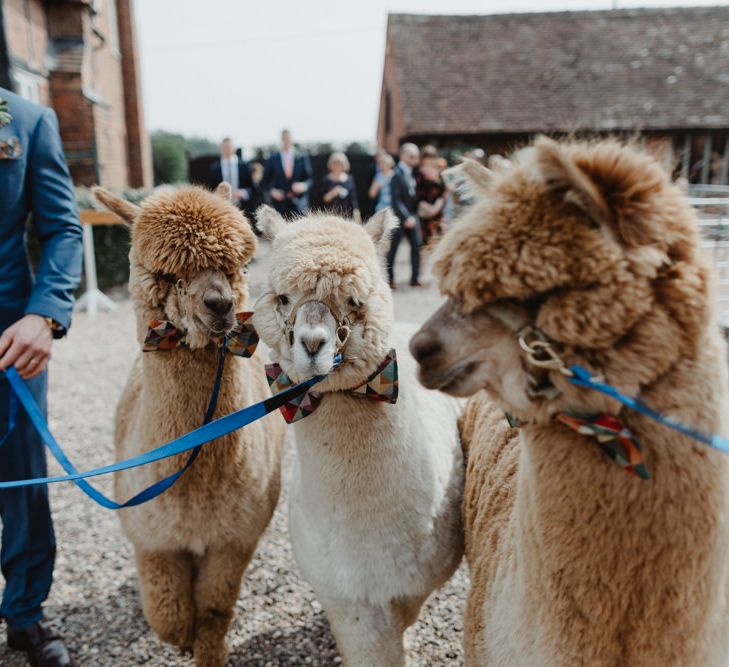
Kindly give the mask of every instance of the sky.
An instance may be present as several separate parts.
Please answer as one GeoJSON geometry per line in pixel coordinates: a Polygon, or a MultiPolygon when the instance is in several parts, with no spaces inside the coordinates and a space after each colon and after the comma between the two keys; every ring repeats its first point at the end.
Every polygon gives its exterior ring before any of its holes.
{"type": "Polygon", "coordinates": [[[147,127],[218,140],[230,135],[238,145],[246,147],[276,143],[282,127],[289,127],[299,142],[330,142],[371,141],[375,139],[388,13],[473,14],[613,8],[729,4],[728,0],[462,0],[225,0],[135,0],[135,6],[147,127]]]}

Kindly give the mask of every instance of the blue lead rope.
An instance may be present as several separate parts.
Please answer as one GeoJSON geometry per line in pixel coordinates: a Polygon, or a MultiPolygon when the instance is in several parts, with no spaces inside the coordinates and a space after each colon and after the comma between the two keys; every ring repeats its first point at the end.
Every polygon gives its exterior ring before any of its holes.
{"type": "Polygon", "coordinates": [[[569,379],[574,385],[600,392],[618,401],[625,406],[648,417],[653,420],[691,438],[725,453],[729,453],[729,439],[715,434],[709,434],[680,422],[675,418],[661,414],[644,404],[640,399],[627,396],[612,386],[595,379],[586,368],[574,364],[570,369],[573,374],[569,379]]]}
{"type": "MultiPolygon", "coordinates": [[[[269,398],[208,423],[168,443],[127,460],[81,473],[71,463],[50,431],[49,427],[31,393],[15,369],[11,367],[4,372],[13,391],[26,411],[33,425],[67,475],[0,482],[0,489],[14,488],[70,481],[75,482],[83,492],[99,504],[109,509],[118,509],[141,504],[159,495],[172,486],[190,466],[199,452],[201,446],[258,420],[307,391],[313,386],[325,379],[326,375],[315,376],[269,398]],[[141,466],[184,453],[191,451],[190,457],[182,469],[139,493],[123,504],[119,504],[103,495],[84,480],[141,466]]],[[[211,418],[220,382],[216,382],[216,389],[208,407],[208,414],[211,418]]],[[[342,362],[338,354],[332,370],[342,362]]],[[[222,376],[222,368],[220,364],[218,373],[222,376]]]]}

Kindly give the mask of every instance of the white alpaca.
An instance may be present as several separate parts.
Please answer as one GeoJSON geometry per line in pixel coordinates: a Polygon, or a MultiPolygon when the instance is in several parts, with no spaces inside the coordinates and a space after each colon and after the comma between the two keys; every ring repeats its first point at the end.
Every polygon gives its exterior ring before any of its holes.
{"type": "Polygon", "coordinates": [[[376,248],[386,244],[394,220],[389,210],[379,213],[364,227],[333,216],[310,216],[289,225],[267,206],[258,212],[258,226],[273,241],[272,264],[266,292],[257,303],[255,325],[284,371],[295,381],[328,371],[339,348],[345,363],[314,389],[323,395],[318,409],[295,423],[298,463],[291,493],[289,523],[295,558],[325,610],[347,666],[404,665],[403,631],[417,619],[422,604],[431,592],[448,580],[463,556],[460,507],[463,479],[463,464],[457,428],[458,402],[420,387],[407,347],[408,331],[391,338],[392,303],[376,248]],[[347,391],[368,379],[395,343],[399,365],[399,397],[395,405],[350,395],[347,391]]]}

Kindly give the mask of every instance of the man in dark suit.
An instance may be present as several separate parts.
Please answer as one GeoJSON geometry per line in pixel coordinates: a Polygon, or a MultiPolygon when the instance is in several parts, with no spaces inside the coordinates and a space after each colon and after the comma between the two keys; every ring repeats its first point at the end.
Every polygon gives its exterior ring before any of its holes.
{"type": "Polygon", "coordinates": [[[215,189],[221,182],[225,181],[231,186],[233,203],[243,210],[251,198],[252,184],[250,172],[247,163],[238,157],[235,146],[231,139],[227,137],[221,142],[220,151],[220,159],[213,163],[211,167],[209,183],[211,189],[215,189]]]}
{"type": "MultiPolygon", "coordinates": [[[[67,170],[55,114],[0,87],[0,98],[6,102],[9,115],[0,114],[0,295],[0,371],[13,366],[25,380],[41,410],[46,413],[47,369],[53,339],[63,337],[70,326],[74,290],[80,280],[82,237],[71,179],[67,170]],[[24,248],[25,226],[30,213],[41,244],[41,259],[34,278],[24,248]]],[[[6,622],[9,647],[27,652],[31,664],[37,667],[67,667],[71,662],[62,640],[43,622],[42,606],[51,587],[56,547],[46,485],[0,490],[0,515],[3,527],[0,563],[5,581],[0,613],[6,622]]],[[[21,408],[13,426],[9,414],[10,385],[0,372],[0,435],[4,442],[0,451],[0,480],[47,476],[44,443],[21,408]]]]}
{"type": "Polygon", "coordinates": [[[407,237],[410,247],[412,271],[410,285],[414,287],[421,287],[419,280],[421,235],[417,213],[416,188],[415,179],[413,171],[419,163],[419,148],[413,143],[404,143],[400,150],[400,158],[390,183],[391,197],[391,206],[400,222],[392,236],[390,249],[387,258],[388,275],[391,289],[396,290],[394,275],[394,263],[399,245],[403,237],[407,237]]]}
{"type": "Polygon", "coordinates": [[[309,193],[313,180],[313,174],[309,156],[305,153],[296,151],[289,130],[283,130],[281,136],[281,150],[270,157],[267,162],[263,179],[263,190],[268,193],[273,207],[283,215],[297,215],[302,214],[309,208],[309,193]]]}

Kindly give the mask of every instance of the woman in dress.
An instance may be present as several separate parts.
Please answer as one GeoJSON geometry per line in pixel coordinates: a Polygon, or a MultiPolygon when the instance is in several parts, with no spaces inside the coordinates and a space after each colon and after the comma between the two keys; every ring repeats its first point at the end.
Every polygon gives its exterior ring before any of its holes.
{"type": "Polygon", "coordinates": [[[420,219],[424,246],[432,245],[440,235],[442,231],[444,214],[447,192],[441,177],[438,163],[439,157],[437,149],[431,145],[426,145],[421,151],[421,161],[419,171],[416,177],[416,194],[418,205],[418,215],[420,219]]]}
{"type": "Polygon", "coordinates": [[[336,152],[331,154],[327,163],[328,172],[323,181],[323,209],[345,217],[353,217],[357,222],[361,222],[361,217],[354,180],[349,173],[350,167],[349,160],[343,152],[336,152]]]}
{"type": "Polygon", "coordinates": [[[384,151],[377,154],[376,168],[376,172],[369,190],[369,195],[370,199],[375,201],[375,213],[391,205],[390,183],[394,172],[395,163],[391,155],[384,151]]]}

